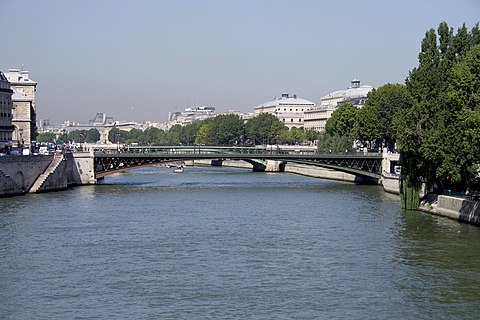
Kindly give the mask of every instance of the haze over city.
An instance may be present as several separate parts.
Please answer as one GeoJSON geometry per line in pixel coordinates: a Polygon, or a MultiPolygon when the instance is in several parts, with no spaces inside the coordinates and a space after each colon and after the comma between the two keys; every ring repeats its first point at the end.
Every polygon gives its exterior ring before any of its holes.
{"type": "Polygon", "coordinates": [[[105,112],[119,120],[142,120],[165,121],[169,112],[196,105],[212,105],[220,112],[234,109],[243,112],[252,112],[254,107],[285,92],[316,102],[325,94],[347,87],[353,77],[375,87],[387,83],[403,83],[410,70],[416,66],[421,41],[428,29],[435,28],[444,20],[455,30],[464,23],[470,29],[477,22],[480,3],[474,0],[444,1],[189,1],[113,1],[65,1],[1,0],[0,17],[4,27],[0,69],[5,72],[10,68],[24,68],[37,83],[37,118],[58,122],[65,120],[86,121],[99,112],[105,112]]]}

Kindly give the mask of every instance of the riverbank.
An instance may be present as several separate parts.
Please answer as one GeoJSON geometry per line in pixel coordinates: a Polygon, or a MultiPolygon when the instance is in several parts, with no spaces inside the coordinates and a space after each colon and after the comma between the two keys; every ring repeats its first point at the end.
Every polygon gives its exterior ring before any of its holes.
{"type": "Polygon", "coordinates": [[[467,223],[480,226],[480,202],[477,201],[443,195],[427,194],[421,202],[419,209],[422,211],[456,220],[460,222],[467,223]]]}

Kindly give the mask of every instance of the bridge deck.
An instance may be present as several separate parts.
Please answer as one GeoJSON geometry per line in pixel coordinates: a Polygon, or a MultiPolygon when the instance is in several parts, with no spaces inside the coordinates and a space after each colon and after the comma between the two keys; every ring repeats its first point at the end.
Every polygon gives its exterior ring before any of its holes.
{"type": "Polygon", "coordinates": [[[114,172],[121,171],[143,166],[179,161],[184,161],[200,159],[208,159],[253,160],[251,159],[281,161],[286,163],[290,162],[318,166],[376,179],[380,178],[381,169],[382,155],[378,154],[328,153],[322,154],[303,154],[299,153],[291,154],[285,154],[274,152],[266,152],[263,150],[254,149],[242,150],[242,152],[229,152],[225,149],[219,151],[212,148],[194,149],[164,149],[160,151],[148,149],[142,153],[138,150],[127,152],[95,152],[94,156],[95,172],[98,177],[110,174],[114,172]]]}

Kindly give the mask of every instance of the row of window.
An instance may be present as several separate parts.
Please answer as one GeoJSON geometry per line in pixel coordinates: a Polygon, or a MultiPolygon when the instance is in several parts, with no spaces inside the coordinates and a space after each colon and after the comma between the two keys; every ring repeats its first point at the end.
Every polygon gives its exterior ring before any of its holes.
{"type": "MultiPolygon", "coordinates": [[[[282,111],[281,108],[277,108],[276,111],[282,111]]],[[[299,110],[298,108],[294,110],[296,111],[297,113],[299,110]]],[[[287,108],[284,108],[283,111],[287,111],[287,108]]],[[[293,111],[292,107],[291,109],[290,107],[289,111],[293,111]]],[[[303,112],[304,112],[304,109],[301,109],[300,111],[303,112]]]]}
{"type": "MultiPolygon", "coordinates": [[[[290,119],[290,122],[294,122],[294,119],[290,119]]],[[[286,122],[286,120],[287,119],[283,118],[283,122],[286,122]]],[[[303,119],[298,119],[298,122],[301,122],[302,120],[303,119]]]]}
{"type": "Polygon", "coordinates": [[[10,132],[0,131],[0,141],[8,141],[12,139],[12,136],[10,132]]]}

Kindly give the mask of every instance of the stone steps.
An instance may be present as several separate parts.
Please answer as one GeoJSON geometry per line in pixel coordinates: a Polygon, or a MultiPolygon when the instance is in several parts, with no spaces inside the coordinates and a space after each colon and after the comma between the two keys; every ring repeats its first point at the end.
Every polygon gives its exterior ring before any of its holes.
{"type": "Polygon", "coordinates": [[[35,182],[29,192],[32,193],[36,193],[41,191],[43,186],[45,182],[51,174],[53,174],[64,160],[64,159],[63,155],[55,155],[52,161],[43,174],[42,173],[39,177],[35,182]]]}
{"type": "Polygon", "coordinates": [[[2,189],[2,194],[8,195],[9,194],[21,194],[26,192],[10,177],[10,176],[6,174],[1,170],[0,171],[0,181],[2,181],[3,191],[2,189]]]}

